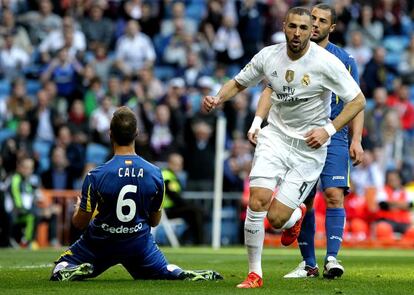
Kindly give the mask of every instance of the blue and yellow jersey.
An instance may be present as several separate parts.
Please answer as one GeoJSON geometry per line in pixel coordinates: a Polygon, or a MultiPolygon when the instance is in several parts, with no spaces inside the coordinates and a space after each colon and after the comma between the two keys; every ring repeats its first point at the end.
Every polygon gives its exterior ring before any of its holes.
{"type": "MultiPolygon", "coordinates": [[[[329,52],[336,56],[345,66],[347,68],[351,75],[358,84],[359,86],[359,76],[357,67],[355,59],[343,49],[329,42],[325,49],[329,52]]],[[[332,93],[331,110],[331,114],[330,118],[331,120],[335,119],[342,110],[344,106],[344,104],[335,93],[332,93]]],[[[345,126],[342,130],[336,133],[332,138],[331,144],[341,144],[341,142],[347,145],[348,143],[348,126],[345,126]]]]}
{"type": "Polygon", "coordinates": [[[150,230],[148,223],[149,214],[161,210],[164,193],[164,184],[162,175],[160,169],[136,155],[115,155],[110,161],[90,171],[85,178],[82,189],[82,194],[80,208],[87,212],[93,212],[96,208],[98,213],[89,226],[85,235],[90,238],[101,239],[110,238],[111,240],[118,239],[120,240],[132,237],[140,237],[149,234],[150,230]]]}

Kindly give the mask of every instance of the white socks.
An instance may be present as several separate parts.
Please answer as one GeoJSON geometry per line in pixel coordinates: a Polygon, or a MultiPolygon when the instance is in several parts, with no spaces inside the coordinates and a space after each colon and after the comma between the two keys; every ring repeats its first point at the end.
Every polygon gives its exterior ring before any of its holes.
{"type": "Polygon", "coordinates": [[[245,244],[247,248],[248,256],[249,268],[249,272],[255,272],[261,277],[263,276],[261,264],[261,257],[263,249],[264,237],[264,219],[267,215],[267,211],[259,212],[252,211],[248,206],[247,213],[244,228],[245,240],[245,244]]]}
{"type": "Polygon", "coordinates": [[[302,217],[302,210],[298,206],[293,212],[291,216],[288,220],[282,227],[281,229],[288,229],[294,226],[297,221],[302,217]]]}

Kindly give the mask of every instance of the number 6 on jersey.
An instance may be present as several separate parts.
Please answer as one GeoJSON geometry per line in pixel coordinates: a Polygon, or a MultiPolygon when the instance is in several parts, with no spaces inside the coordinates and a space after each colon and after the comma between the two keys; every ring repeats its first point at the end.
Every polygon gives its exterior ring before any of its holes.
{"type": "Polygon", "coordinates": [[[124,196],[128,193],[136,193],[137,191],[137,186],[135,185],[126,185],[124,186],[123,186],[118,196],[118,198],[116,208],[116,214],[119,221],[123,222],[127,222],[131,221],[134,217],[136,212],[136,205],[133,199],[124,199],[124,196]],[[127,206],[128,208],[129,206],[129,213],[125,215],[123,212],[122,208],[127,206]]]}

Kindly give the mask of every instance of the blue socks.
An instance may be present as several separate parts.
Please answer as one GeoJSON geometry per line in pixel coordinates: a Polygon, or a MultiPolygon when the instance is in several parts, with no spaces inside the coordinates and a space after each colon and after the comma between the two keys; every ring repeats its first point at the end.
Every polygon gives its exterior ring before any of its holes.
{"type": "Polygon", "coordinates": [[[341,246],[343,235],[345,224],[345,220],[346,216],[344,208],[326,208],[326,219],[325,226],[327,242],[327,256],[325,257],[331,256],[336,257],[341,246]]]}
{"type": "Polygon", "coordinates": [[[315,221],[315,214],[314,209],[307,212],[302,223],[301,231],[298,237],[298,242],[301,253],[304,260],[308,266],[315,267],[316,265],[315,249],[314,240],[316,228],[315,221]]]}

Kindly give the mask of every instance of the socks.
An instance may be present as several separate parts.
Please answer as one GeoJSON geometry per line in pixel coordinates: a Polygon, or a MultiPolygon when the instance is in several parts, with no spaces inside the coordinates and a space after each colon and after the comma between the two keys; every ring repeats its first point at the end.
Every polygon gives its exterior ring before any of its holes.
{"type": "Polygon", "coordinates": [[[326,219],[325,224],[327,244],[327,253],[326,257],[331,256],[336,257],[341,246],[343,235],[345,224],[346,216],[344,208],[326,208],[326,219]]]}
{"type": "Polygon", "coordinates": [[[297,221],[301,218],[302,214],[302,212],[300,208],[299,207],[295,209],[292,214],[288,221],[280,228],[283,229],[288,229],[294,226],[297,221]]]}
{"type": "Polygon", "coordinates": [[[259,212],[252,211],[248,206],[247,213],[244,228],[245,240],[245,244],[247,248],[248,255],[249,269],[249,273],[253,272],[257,273],[260,277],[263,277],[262,269],[261,264],[261,258],[263,249],[264,235],[264,219],[267,215],[267,211],[259,212]]]}
{"type": "Polygon", "coordinates": [[[298,237],[298,244],[303,258],[306,264],[312,267],[316,267],[316,262],[315,249],[314,240],[316,229],[315,218],[315,214],[314,209],[307,212],[302,223],[301,231],[298,237]]]}

